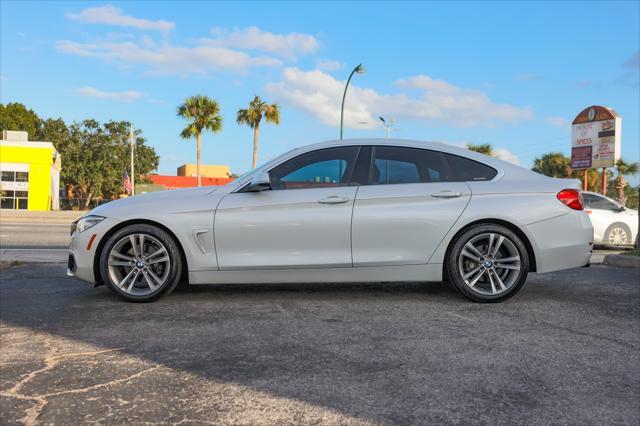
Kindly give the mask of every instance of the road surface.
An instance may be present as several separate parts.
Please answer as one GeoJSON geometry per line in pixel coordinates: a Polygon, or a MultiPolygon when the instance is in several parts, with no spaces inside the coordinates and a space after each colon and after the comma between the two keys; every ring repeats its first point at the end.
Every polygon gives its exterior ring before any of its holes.
{"type": "Polygon", "coordinates": [[[519,295],[501,304],[472,304],[441,283],[348,285],[286,285],[203,286],[180,290],[153,304],[122,303],[104,287],[96,288],[66,277],[63,264],[15,266],[0,273],[0,317],[2,340],[0,355],[0,411],[3,423],[77,424],[81,423],[264,424],[640,424],[640,271],[601,265],[556,273],[531,276],[519,295]]]}

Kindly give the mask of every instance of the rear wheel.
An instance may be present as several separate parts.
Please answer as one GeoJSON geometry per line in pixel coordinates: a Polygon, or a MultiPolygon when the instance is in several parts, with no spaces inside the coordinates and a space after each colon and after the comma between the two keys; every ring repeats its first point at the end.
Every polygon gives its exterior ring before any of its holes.
{"type": "Polygon", "coordinates": [[[631,239],[631,231],[627,225],[623,223],[615,223],[610,225],[605,234],[605,244],[612,246],[626,246],[632,244],[631,239]]]}
{"type": "Polygon", "coordinates": [[[481,224],[470,228],[460,235],[454,242],[447,259],[447,273],[450,281],[458,291],[471,300],[479,302],[498,302],[506,300],[518,292],[525,283],[529,268],[529,262],[527,250],[521,239],[512,231],[504,226],[491,224],[481,224]]]}
{"type": "Polygon", "coordinates": [[[177,245],[171,236],[163,230],[154,226],[142,224],[127,226],[110,237],[102,252],[100,262],[100,269],[103,280],[111,290],[124,299],[135,302],[150,302],[174,290],[180,279],[182,271],[182,259],[177,245]]]}

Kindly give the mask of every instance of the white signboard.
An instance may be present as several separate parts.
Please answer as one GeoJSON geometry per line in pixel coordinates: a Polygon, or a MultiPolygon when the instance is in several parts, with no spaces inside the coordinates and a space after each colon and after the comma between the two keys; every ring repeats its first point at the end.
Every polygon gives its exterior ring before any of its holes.
{"type": "Polygon", "coordinates": [[[620,156],[621,118],[611,109],[597,106],[593,106],[586,109],[579,114],[573,122],[572,131],[572,144],[571,167],[575,169],[581,169],[613,167],[620,156]]]}

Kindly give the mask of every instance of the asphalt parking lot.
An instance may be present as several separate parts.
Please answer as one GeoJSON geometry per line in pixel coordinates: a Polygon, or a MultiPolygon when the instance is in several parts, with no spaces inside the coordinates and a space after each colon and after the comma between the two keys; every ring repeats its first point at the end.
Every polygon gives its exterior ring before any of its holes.
{"type": "Polygon", "coordinates": [[[441,283],[346,285],[289,285],[206,286],[180,290],[154,304],[132,304],[119,301],[105,287],[95,288],[65,277],[63,265],[35,264],[7,268],[1,272],[0,303],[2,339],[0,387],[2,423],[115,423],[356,424],[493,423],[639,424],[640,416],[640,271],[599,266],[531,277],[519,295],[502,304],[482,305],[468,302],[441,283]]]}

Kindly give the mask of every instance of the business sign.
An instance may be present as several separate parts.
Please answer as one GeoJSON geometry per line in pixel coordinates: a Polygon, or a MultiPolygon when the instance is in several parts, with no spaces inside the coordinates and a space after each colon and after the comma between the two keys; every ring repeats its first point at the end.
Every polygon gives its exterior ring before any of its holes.
{"type": "Polygon", "coordinates": [[[572,124],[572,142],[571,169],[581,169],[613,167],[620,156],[621,119],[614,110],[600,106],[592,106],[583,110],[574,120],[572,124]]]}
{"type": "Polygon", "coordinates": [[[28,191],[28,182],[8,181],[3,181],[1,182],[0,183],[0,189],[4,191],[28,191]]]}

